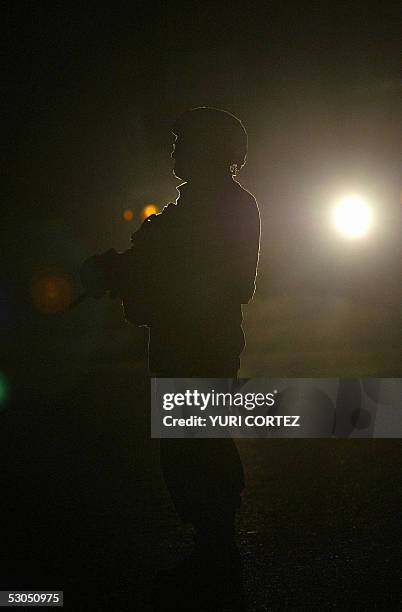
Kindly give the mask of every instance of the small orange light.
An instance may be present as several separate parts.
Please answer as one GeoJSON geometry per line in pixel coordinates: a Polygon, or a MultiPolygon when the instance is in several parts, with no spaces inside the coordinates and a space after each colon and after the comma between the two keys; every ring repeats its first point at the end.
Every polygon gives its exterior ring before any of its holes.
{"type": "Polygon", "coordinates": [[[61,271],[50,270],[52,271],[42,271],[34,275],[31,288],[32,296],[32,300],[35,307],[42,312],[48,314],[59,313],[67,310],[72,299],[73,295],[73,282],[71,277],[67,274],[61,271]]]}
{"type": "Polygon", "coordinates": [[[124,210],[123,215],[123,219],[126,221],[132,221],[134,217],[133,211],[130,209],[128,208],[124,210]]]}
{"type": "Polygon", "coordinates": [[[156,205],[152,204],[148,204],[143,207],[143,208],[141,212],[141,216],[142,220],[144,220],[153,214],[157,214],[159,212],[159,208],[156,205]]]}

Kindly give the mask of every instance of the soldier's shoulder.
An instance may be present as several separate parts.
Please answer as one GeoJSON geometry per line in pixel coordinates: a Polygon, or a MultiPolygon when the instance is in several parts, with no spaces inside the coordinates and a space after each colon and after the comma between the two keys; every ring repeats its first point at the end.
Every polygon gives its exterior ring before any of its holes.
{"type": "Polygon", "coordinates": [[[236,199],[239,209],[243,211],[246,214],[259,217],[259,209],[256,197],[239,183],[237,181],[233,181],[234,190],[236,195],[236,199]]]}
{"type": "Polygon", "coordinates": [[[252,204],[256,204],[256,200],[255,196],[242,185],[238,182],[234,180],[233,179],[233,184],[235,191],[240,199],[242,199],[246,202],[252,204]]]}

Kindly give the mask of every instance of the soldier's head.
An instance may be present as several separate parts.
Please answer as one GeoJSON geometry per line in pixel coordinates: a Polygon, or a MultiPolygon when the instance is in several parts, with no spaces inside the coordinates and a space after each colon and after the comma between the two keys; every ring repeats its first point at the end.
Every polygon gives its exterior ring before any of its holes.
{"type": "Polygon", "coordinates": [[[219,109],[208,107],[198,107],[185,112],[176,121],[171,131],[176,138],[173,146],[172,157],[175,161],[174,173],[178,178],[189,181],[204,177],[214,176],[235,175],[246,162],[248,139],[246,130],[240,120],[228,112],[219,109]]]}

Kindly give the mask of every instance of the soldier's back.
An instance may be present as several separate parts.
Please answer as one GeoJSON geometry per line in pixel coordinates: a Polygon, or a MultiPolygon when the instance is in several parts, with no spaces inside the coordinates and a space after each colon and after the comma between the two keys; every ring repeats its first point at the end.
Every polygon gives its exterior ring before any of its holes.
{"type": "Polygon", "coordinates": [[[150,359],[151,370],[160,371],[167,367],[194,372],[198,370],[223,372],[238,367],[240,353],[244,347],[244,337],[241,326],[242,318],[241,303],[247,303],[254,293],[259,244],[259,217],[257,205],[252,195],[230,178],[217,185],[207,185],[200,188],[184,185],[177,203],[169,205],[155,222],[158,226],[158,232],[160,240],[158,252],[158,283],[159,307],[151,326],[150,359]]]}

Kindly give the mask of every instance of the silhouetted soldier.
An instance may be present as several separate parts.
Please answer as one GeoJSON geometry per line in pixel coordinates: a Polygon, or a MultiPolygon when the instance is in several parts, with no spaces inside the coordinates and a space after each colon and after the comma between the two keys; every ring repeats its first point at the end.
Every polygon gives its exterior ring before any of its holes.
{"type": "MultiPolygon", "coordinates": [[[[174,174],[187,182],[180,186],[177,202],[166,205],[161,214],[150,216],[132,237],[132,248],[121,255],[112,250],[101,256],[92,257],[83,265],[81,277],[84,285],[92,295],[99,296],[107,289],[122,299],[126,318],[135,325],[146,325],[150,328],[149,369],[155,377],[237,377],[240,364],[240,356],[245,344],[242,326],[242,304],[248,303],[254,293],[259,250],[260,222],[256,200],[233,179],[239,169],[244,165],[247,151],[247,135],[241,121],[225,111],[202,107],[183,113],[172,130],[176,138],[172,155],[175,162],[174,174]]],[[[234,520],[244,485],[242,467],[236,447],[231,439],[163,439],[161,443],[161,460],[166,482],[181,519],[192,522],[197,531],[198,549],[223,550],[234,546],[234,520]]]]}

